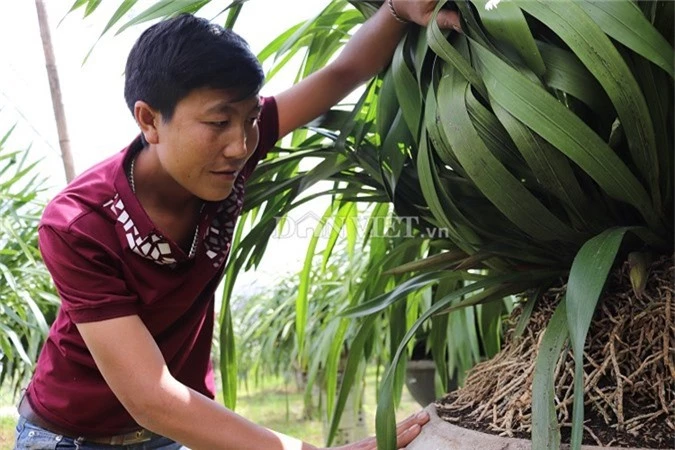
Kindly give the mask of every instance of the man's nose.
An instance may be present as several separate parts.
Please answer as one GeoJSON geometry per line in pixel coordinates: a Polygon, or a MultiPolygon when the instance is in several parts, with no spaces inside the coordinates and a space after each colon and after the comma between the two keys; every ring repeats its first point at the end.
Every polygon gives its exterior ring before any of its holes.
{"type": "Polygon", "coordinates": [[[224,156],[228,158],[234,158],[241,159],[245,158],[248,152],[247,143],[247,135],[246,131],[243,126],[241,129],[233,132],[227,144],[224,149],[224,156]]]}

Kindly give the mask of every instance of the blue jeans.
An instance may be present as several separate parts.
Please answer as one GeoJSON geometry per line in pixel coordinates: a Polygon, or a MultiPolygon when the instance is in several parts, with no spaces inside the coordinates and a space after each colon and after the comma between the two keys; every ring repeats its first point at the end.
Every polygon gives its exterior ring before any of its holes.
{"type": "Polygon", "coordinates": [[[74,438],[55,434],[26,421],[23,417],[20,417],[16,428],[16,441],[14,450],[111,450],[115,449],[134,450],[190,450],[168,438],[158,436],[145,442],[131,445],[121,445],[117,446],[93,443],[89,443],[81,438],[74,438]]]}

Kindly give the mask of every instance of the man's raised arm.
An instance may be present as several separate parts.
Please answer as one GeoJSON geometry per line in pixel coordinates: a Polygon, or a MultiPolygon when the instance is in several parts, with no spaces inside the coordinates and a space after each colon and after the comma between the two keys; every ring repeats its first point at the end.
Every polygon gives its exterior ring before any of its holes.
{"type": "MultiPolygon", "coordinates": [[[[279,138],[314,119],[328,110],[361,84],[373,77],[389,64],[395,49],[407,27],[407,22],[425,25],[429,22],[436,4],[436,0],[385,0],[375,15],[365,22],[349,41],[337,58],[328,65],[287,90],[275,96],[278,108],[279,120],[279,138]]],[[[436,18],[440,27],[459,29],[459,18],[456,12],[443,9],[436,18]]]]}

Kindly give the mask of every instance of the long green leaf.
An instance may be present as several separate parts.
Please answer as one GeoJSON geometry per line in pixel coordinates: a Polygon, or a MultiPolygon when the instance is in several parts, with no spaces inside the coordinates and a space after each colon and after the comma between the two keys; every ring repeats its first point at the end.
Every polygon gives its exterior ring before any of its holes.
{"type": "Polygon", "coordinates": [[[559,199],[581,220],[585,220],[586,214],[591,214],[591,208],[588,202],[588,198],[583,191],[566,157],[516,119],[497,103],[492,105],[496,115],[507,131],[525,160],[532,170],[538,182],[559,199]]]}
{"type": "MultiPolygon", "coordinates": [[[[418,170],[420,174],[420,183],[423,196],[432,214],[439,222],[453,237],[454,242],[463,250],[469,254],[474,253],[467,246],[463,247],[464,241],[454,219],[452,218],[463,217],[457,208],[446,208],[442,201],[440,184],[430,156],[426,138],[426,134],[423,130],[421,137],[417,160],[418,164],[418,170]]],[[[475,244],[477,240],[476,238],[470,243],[475,244]]]]}
{"type": "MultiPolygon", "coordinates": [[[[329,413],[336,410],[337,391],[338,383],[341,378],[344,384],[344,376],[347,375],[342,369],[341,365],[345,352],[345,336],[349,327],[349,320],[345,319],[334,321],[325,329],[326,341],[329,343],[327,360],[324,364],[326,371],[326,380],[323,382],[326,389],[326,409],[329,413]]],[[[326,353],[323,345],[318,348],[321,349],[321,353],[326,353]]],[[[339,422],[339,417],[336,417],[330,421],[339,422]]],[[[312,359],[319,359],[315,355],[312,359]]],[[[358,366],[353,370],[358,371],[358,366]]],[[[357,375],[354,372],[352,376],[357,375]]]]}
{"type": "Polygon", "coordinates": [[[85,5],[88,5],[89,1],[90,0],[75,0],[75,1],[69,10],[68,13],[70,13],[80,8],[85,5]]]}
{"type": "Polygon", "coordinates": [[[24,301],[29,308],[33,316],[34,321],[41,332],[46,336],[49,331],[49,327],[47,323],[43,312],[35,301],[28,292],[24,290],[21,290],[17,292],[24,301]]]}
{"type": "Polygon", "coordinates": [[[532,283],[550,278],[556,272],[546,271],[525,272],[492,277],[488,279],[477,282],[448,294],[439,300],[420,316],[407,332],[403,338],[382,381],[376,416],[376,429],[378,450],[387,450],[395,448],[396,439],[395,434],[394,400],[393,396],[395,376],[398,363],[408,343],[425,321],[440,311],[450,312],[490,300],[498,299],[500,294],[507,295],[523,291],[523,285],[510,284],[510,282],[521,281],[532,283]],[[450,308],[446,308],[451,302],[474,292],[478,292],[450,308]]]}
{"type": "Polygon", "coordinates": [[[124,0],[113,14],[109,20],[101,33],[101,37],[103,35],[119,21],[139,0],[124,0]]]}
{"type": "Polygon", "coordinates": [[[288,40],[288,39],[304,24],[300,23],[293,26],[278,36],[268,44],[258,53],[257,57],[261,64],[265,62],[268,58],[274,55],[276,60],[280,57],[279,50],[282,44],[288,40]]]}
{"type": "Polygon", "coordinates": [[[89,0],[89,2],[86,7],[84,16],[86,17],[88,16],[96,10],[101,3],[102,0],[89,0]]]}
{"type": "Polygon", "coordinates": [[[564,299],[556,309],[547,326],[539,346],[532,385],[532,450],[539,450],[560,449],[560,430],[558,424],[555,405],[555,391],[554,376],[556,365],[568,336],[568,332],[566,320],[566,305],[564,299]]]}
{"type": "MultiPolygon", "coordinates": [[[[423,128],[417,158],[417,168],[422,194],[427,203],[432,214],[442,228],[459,248],[469,254],[476,253],[476,248],[481,242],[480,236],[494,236],[491,232],[482,225],[466,215],[461,209],[461,205],[452,194],[450,186],[458,181],[449,181],[442,177],[450,174],[468,178],[464,170],[456,159],[449,143],[442,124],[438,106],[436,102],[437,92],[430,87],[427,93],[427,100],[425,106],[425,119],[426,127],[429,131],[429,142],[426,138],[426,130],[423,128]],[[432,163],[431,146],[427,143],[432,143],[435,150],[444,163],[449,164],[443,157],[452,159],[454,166],[451,172],[441,165],[432,163]]],[[[501,233],[498,239],[504,240],[505,233],[501,233]]]]}
{"type": "Polygon", "coordinates": [[[365,302],[357,306],[348,308],[341,313],[342,316],[354,318],[371,315],[383,310],[392,304],[406,297],[411,293],[427,287],[435,283],[444,278],[451,277],[451,273],[435,271],[436,272],[425,273],[414,277],[400,284],[394,289],[387,293],[365,302]]]}
{"type": "Polygon", "coordinates": [[[475,184],[499,210],[523,231],[539,240],[577,240],[578,236],[539,202],[517,179],[512,176],[492,154],[478,135],[468,114],[466,103],[468,83],[456,76],[447,76],[441,80],[439,87],[439,95],[446,100],[440,107],[442,123],[446,135],[458,159],[475,184]]]}
{"type": "Polygon", "coordinates": [[[491,302],[483,305],[477,305],[478,320],[482,345],[487,359],[491,358],[498,353],[501,348],[501,317],[504,312],[504,302],[491,302]]]}
{"type": "Polygon", "coordinates": [[[522,307],[522,311],[514,328],[513,334],[512,335],[514,339],[519,339],[524,332],[528,324],[532,314],[534,307],[539,300],[542,294],[543,290],[542,288],[537,288],[534,293],[528,296],[524,306],[522,307]]]}
{"type": "MultiPolygon", "coordinates": [[[[587,4],[574,2],[552,2],[541,0],[517,0],[517,4],[553,30],[570,48],[579,58],[604,88],[617,111],[627,138],[632,158],[639,170],[640,174],[647,182],[655,208],[660,209],[660,189],[658,185],[659,171],[655,134],[645,99],[634,77],[614,45],[603,31],[580,5],[587,4]]],[[[609,4],[618,4],[621,2],[601,2],[609,4]]],[[[641,14],[636,7],[632,13],[641,14]]]]}
{"type": "Polygon", "coordinates": [[[657,139],[657,147],[659,151],[660,182],[663,201],[664,205],[672,205],[673,189],[673,136],[669,131],[671,127],[669,121],[672,117],[673,106],[671,100],[674,85],[666,74],[656,68],[647,60],[634,54],[632,58],[625,54],[625,58],[632,60],[632,69],[642,89],[648,104],[657,139]]]}
{"type": "MultiPolygon", "coordinates": [[[[323,229],[335,210],[336,204],[331,204],[324,213],[312,235],[308,244],[307,250],[303,267],[300,273],[300,283],[298,287],[298,292],[296,300],[296,333],[295,333],[299,357],[304,358],[305,337],[307,325],[309,304],[310,274],[316,250],[317,245],[323,229]]],[[[300,360],[301,367],[304,367],[305,361],[300,360]]]]}
{"type": "MultiPolygon", "coordinates": [[[[468,61],[462,55],[458,50],[448,43],[435,20],[430,20],[428,27],[428,42],[430,47],[438,56],[458,70],[462,75],[480,94],[483,98],[487,98],[487,92],[482,79],[468,61]]],[[[438,11],[442,3],[440,2],[435,11],[438,11]]],[[[464,39],[457,35],[455,39],[459,40],[464,39]]]]}
{"type": "Polygon", "coordinates": [[[364,348],[366,344],[373,336],[373,326],[377,316],[370,316],[363,321],[356,335],[351,341],[343,376],[338,395],[338,397],[331,415],[330,425],[326,443],[330,446],[338,430],[339,424],[339,420],[344,410],[347,399],[354,385],[356,375],[358,371],[358,367],[364,355],[364,348]]]}
{"type": "Polygon", "coordinates": [[[225,10],[229,10],[227,17],[225,21],[224,27],[228,29],[233,29],[234,26],[242,10],[244,1],[245,2],[249,0],[234,0],[231,4],[226,7],[225,10]]]}
{"type": "Polygon", "coordinates": [[[415,80],[413,73],[407,65],[404,57],[405,39],[399,43],[394,55],[392,65],[393,80],[397,97],[401,105],[401,110],[406,123],[413,137],[416,138],[420,126],[422,105],[421,96],[417,82],[415,80]]]}
{"type": "Polygon", "coordinates": [[[399,179],[406,163],[409,159],[408,148],[412,141],[410,131],[405,123],[400,109],[399,109],[390,128],[384,140],[380,154],[380,162],[383,175],[383,179],[387,182],[386,186],[391,199],[394,199],[399,179]]]}
{"type": "Polygon", "coordinates": [[[546,140],[576,163],[598,183],[609,195],[632,205],[639,211],[651,226],[660,229],[660,221],[652,205],[646,190],[623,162],[604,141],[573,113],[561,104],[540,86],[519,73],[475,42],[472,46],[480,61],[481,72],[484,76],[491,99],[498,103],[512,115],[546,140]]]}
{"type": "MultiPolygon", "coordinates": [[[[455,368],[452,360],[453,360],[456,354],[466,349],[465,341],[470,340],[470,334],[466,333],[461,340],[447,339],[452,329],[450,328],[450,315],[437,315],[432,318],[430,339],[432,358],[435,364],[437,373],[440,379],[442,391],[436,393],[441,395],[451,390],[451,381],[454,377],[455,368]]],[[[433,303],[441,301],[446,295],[460,288],[464,280],[445,280],[440,282],[434,293],[433,303]]],[[[471,329],[475,330],[474,322],[471,322],[471,329]]],[[[476,339],[476,347],[478,347],[478,343],[476,339]]],[[[464,322],[466,326],[469,322],[464,322]]]]}
{"type": "MultiPolygon", "coordinates": [[[[434,62],[434,78],[427,90],[424,115],[424,122],[429,138],[431,146],[444,165],[450,168],[460,176],[465,177],[466,175],[451,149],[447,139],[443,134],[443,130],[440,124],[440,116],[438,110],[437,90],[438,80],[442,74],[440,69],[441,63],[437,58],[434,62]]],[[[425,177],[423,173],[418,169],[423,182],[425,177]]],[[[420,157],[418,152],[418,161],[420,157]]],[[[420,146],[423,144],[421,140],[420,146]]]]}
{"type": "Polygon", "coordinates": [[[660,67],[673,78],[674,75],[673,48],[640,11],[638,6],[633,1],[586,1],[577,3],[593,20],[601,29],[611,37],[660,67]]]}
{"type": "MultiPolygon", "coordinates": [[[[0,147],[1,149],[11,135],[16,127],[16,123],[15,122],[10,128],[0,139],[0,147]]],[[[11,157],[11,155],[19,152],[5,152],[0,159],[5,159],[3,158],[11,157]]]]}
{"type": "Polygon", "coordinates": [[[629,227],[610,229],[591,239],[583,245],[574,260],[571,269],[566,291],[567,317],[567,326],[569,330],[572,349],[574,353],[575,363],[573,420],[571,444],[573,450],[579,450],[581,445],[583,430],[584,404],[583,397],[584,388],[583,351],[589,327],[591,322],[601,293],[605,285],[609,271],[615,261],[620,246],[629,227]]]}
{"type": "Polygon", "coordinates": [[[612,106],[607,96],[598,82],[573,53],[560,47],[543,42],[537,41],[537,45],[547,68],[543,81],[548,87],[562,91],[578,99],[583,102],[600,115],[610,115],[612,106]]]}
{"type": "Polygon", "coordinates": [[[322,272],[326,270],[330,257],[341,233],[345,228],[350,229],[354,226],[357,219],[357,211],[355,203],[351,202],[347,202],[340,207],[337,214],[332,217],[333,220],[330,227],[330,233],[323,254],[321,266],[322,272]]]}
{"type": "Polygon", "coordinates": [[[319,13],[314,17],[306,21],[289,37],[285,41],[277,52],[280,56],[297,44],[298,40],[309,33],[309,30],[321,23],[320,21],[326,21],[323,23],[332,23],[342,14],[342,10],[346,4],[343,0],[338,0],[328,4],[326,8],[319,13]]]}
{"type": "Polygon", "coordinates": [[[24,346],[21,340],[16,332],[10,328],[0,323],[0,330],[9,340],[13,346],[13,351],[8,354],[18,354],[22,361],[29,366],[33,366],[33,361],[28,355],[25,350],[24,346]]]}
{"type": "Polygon", "coordinates": [[[467,111],[476,131],[486,146],[495,157],[517,177],[525,184],[532,183],[533,176],[529,168],[504,127],[496,117],[494,113],[484,106],[473,94],[469,88],[466,92],[465,104],[467,111]]]}
{"type": "Polygon", "coordinates": [[[227,264],[222,299],[221,309],[218,320],[220,325],[219,343],[220,345],[220,360],[221,382],[223,392],[224,404],[233,409],[236,407],[237,392],[237,384],[238,378],[235,339],[232,320],[231,301],[233,288],[242,263],[240,258],[233,257],[238,253],[245,224],[246,215],[244,215],[237,225],[232,242],[230,259],[227,264]]]}
{"type": "Polygon", "coordinates": [[[467,258],[467,254],[460,250],[449,250],[451,251],[436,254],[425,258],[408,262],[400,266],[387,270],[384,274],[398,275],[410,272],[436,270],[446,268],[452,264],[467,258]]]}
{"type": "MultiPolygon", "coordinates": [[[[404,345],[401,340],[404,338],[408,320],[407,313],[410,303],[414,303],[415,299],[423,292],[417,292],[399,302],[393,304],[386,313],[388,325],[389,345],[389,355],[394,355],[399,345],[406,347],[407,341],[404,345]]],[[[402,389],[405,382],[405,371],[406,361],[405,359],[394,367],[391,385],[393,390],[392,397],[394,407],[399,406],[401,399],[402,389]]],[[[427,294],[430,291],[426,290],[427,294]]]]}
{"type": "Polygon", "coordinates": [[[128,21],[117,30],[116,35],[119,34],[131,26],[155,19],[168,17],[182,13],[194,13],[211,1],[209,0],[185,0],[181,1],[171,0],[161,0],[159,1],[128,21]]]}
{"type": "Polygon", "coordinates": [[[521,10],[514,4],[508,1],[500,1],[494,6],[488,6],[489,0],[472,0],[481,18],[482,23],[490,34],[498,40],[509,44],[517,51],[533,72],[539,76],[543,76],[547,69],[543,59],[536,45],[528,24],[521,10]]]}
{"type": "Polygon", "coordinates": [[[223,402],[225,406],[234,411],[236,409],[238,373],[237,369],[238,363],[236,353],[236,337],[234,331],[231,304],[229,301],[222,305],[224,318],[221,322],[221,376],[223,383],[223,402]]]}

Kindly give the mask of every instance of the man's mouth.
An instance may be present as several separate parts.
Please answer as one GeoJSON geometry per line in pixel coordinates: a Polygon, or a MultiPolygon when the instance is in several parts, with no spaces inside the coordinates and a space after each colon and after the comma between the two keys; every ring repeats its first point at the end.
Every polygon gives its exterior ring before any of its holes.
{"type": "Polygon", "coordinates": [[[211,173],[220,178],[235,179],[238,174],[240,170],[230,169],[224,169],[226,170],[211,171],[211,173]]]}
{"type": "Polygon", "coordinates": [[[240,170],[241,169],[228,168],[227,169],[217,170],[212,171],[212,173],[219,174],[237,174],[240,170]]]}

